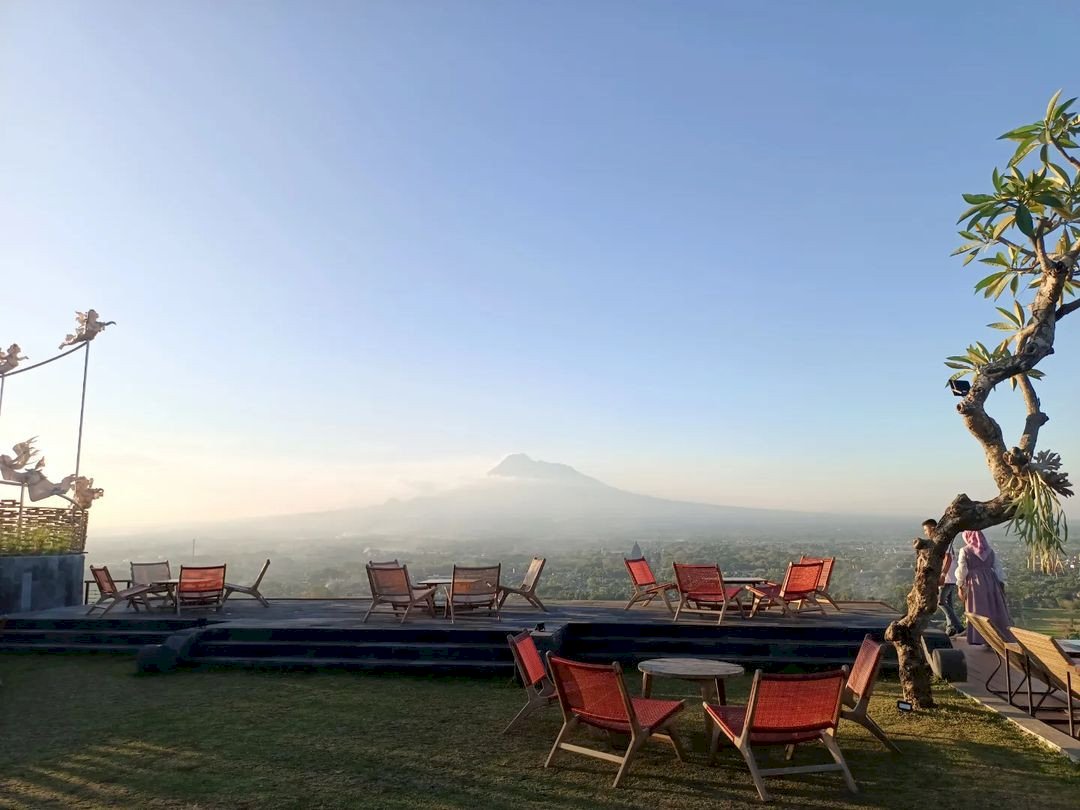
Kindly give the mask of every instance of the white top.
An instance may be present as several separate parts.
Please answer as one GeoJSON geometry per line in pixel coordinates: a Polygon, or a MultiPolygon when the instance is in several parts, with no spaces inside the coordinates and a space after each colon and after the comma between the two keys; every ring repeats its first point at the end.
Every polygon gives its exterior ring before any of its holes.
{"type": "Polygon", "coordinates": [[[949,549],[949,553],[951,556],[951,563],[945,571],[944,585],[954,585],[958,582],[956,573],[958,562],[955,547],[955,538],[949,549]]]}
{"type": "MultiPolygon", "coordinates": [[[[963,586],[967,579],[968,573],[967,569],[968,565],[967,558],[969,553],[966,546],[961,548],[958,556],[958,560],[955,571],[955,578],[958,584],[963,586]]],[[[1001,564],[1001,559],[995,550],[994,557],[993,570],[1000,583],[1004,584],[1007,580],[1001,564]]]]}

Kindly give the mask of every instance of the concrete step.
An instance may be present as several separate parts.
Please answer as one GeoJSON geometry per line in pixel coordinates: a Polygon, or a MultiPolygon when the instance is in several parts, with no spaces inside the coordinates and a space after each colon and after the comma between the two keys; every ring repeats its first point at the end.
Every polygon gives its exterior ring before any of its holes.
{"type": "Polygon", "coordinates": [[[414,660],[387,658],[335,658],[331,657],[303,659],[292,657],[282,657],[218,656],[196,656],[187,660],[188,664],[199,666],[313,670],[311,669],[338,669],[353,670],[440,673],[485,674],[511,676],[515,670],[512,662],[479,661],[473,660],[446,660],[435,662],[424,660],[414,660]]]}
{"type": "Polygon", "coordinates": [[[201,639],[193,647],[190,655],[194,658],[214,657],[219,658],[327,659],[345,660],[378,659],[405,661],[448,661],[465,660],[503,663],[512,662],[512,656],[506,644],[495,646],[485,643],[466,643],[456,642],[433,645],[428,643],[374,642],[350,643],[319,641],[250,641],[233,639],[208,641],[201,639]]]}

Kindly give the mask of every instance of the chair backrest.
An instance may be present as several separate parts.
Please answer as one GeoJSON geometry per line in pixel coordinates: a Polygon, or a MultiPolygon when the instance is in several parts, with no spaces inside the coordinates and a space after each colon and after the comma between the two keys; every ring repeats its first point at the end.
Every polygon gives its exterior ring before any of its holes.
{"type": "Polygon", "coordinates": [[[1011,631],[1020,645],[1036,667],[1041,670],[1060,689],[1065,690],[1071,679],[1073,694],[1080,694],[1080,673],[1075,665],[1061,648],[1051,637],[1020,628],[1012,627],[1011,631]]]}
{"type": "Polygon", "coordinates": [[[807,674],[764,674],[760,669],[755,673],[747,708],[748,727],[751,733],[774,734],[819,731],[836,728],[839,718],[842,693],[847,677],[847,667],[838,670],[807,674]]]}
{"type": "Polygon", "coordinates": [[[724,591],[724,584],[722,575],[719,565],[686,564],[674,563],[673,567],[677,585],[680,593],[699,592],[718,593],[724,591]]]}
{"type": "Polygon", "coordinates": [[[877,675],[885,645],[874,640],[871,634],[865,635],[856,658],[852,666],[846,685],[851,694],[857,699],[869,696],[872,691],[877,675]]]}
{"type": "Polygon", "coordinates": [[[99,591],[102,596],[109,596],[117,594],[118,590],[107,566],[96,567],[91,564],[90,571],[99,591]]]}
{"type": "Polygon", "coordinates": [[[827,594],[832,573],[835,563],[835,557],[810,557],[805,555],[800,557],[800,563],[816,563],[820,562],[822,566],[819,576],[816,591],[827,594]]]}
{"type": "Polygon", "coordinates": [[[366,568],[372,597],[392,597],[411,596],[412,592],[411,583],[406,566],[402,564],[374,563],[369,563],[366,568]]]}
{"type": "Polygon", "coordinates": [[[171,571],[168,561],[141,563],[131,562],[130,566],[132,583],[136,585],[146,585],[171,579],[171,571]]]}
{"type": "Polygon", "coordinates": [[[647,560],[643,557],[634,559],[624,559],[624,563],[636,588],[643,588],[652,586],[657,584],[655,576],[647,560]]]}
{"type": "Polygon", "coordinates": [[[565,716],[577,715],[583,719],[622,723],[630,722],[632,709],[621,674],[621,669],[617,663],[606,665],[581,663],[555,656],[549,652],[547,658],[551,675],[565,716]]]}
{"type": "Polygon", "coordinates": [[[374,568],[396,568],[401,566],[400,562],[396,559],[384,562],[379,562],[369,561],[368,566],[374,568]]]}
{"type": "Polygon", "coordinates": [[[212,598],[224,591],[226,566],[224,564],[219,566],[181,566],[177,590],[178,597],[191,599],[212,598]]]}
{"type": "Polygon", "coordinates": [[[266,559],[256,579],[251,587],[252,589],[257,590],[270,565],[271,561],[270,559],[266,559]]]}
{"type": "Polygon", "coordinates": [[[823,562],[803,563],[789,563],[781,588],[781,594],[787,596],[803,594],[811,594],[817,591],[819,578],[823,567],[823,562]]]}
{"type": "Polygon", "coordinates": [[[979,633],[995,653],[1003,659],[1007,657],[1007,641],[990,618],[979,614],[965,613],[967,620],[979,633]]]}
{"type": "Polygon", "coordinates": [[[501,565],[478,567],[465,567],[454,565],[453,570],[451,588],[452,595],[477,596],[497,596],[500,582],[501,569],[501,565]]]}
{"type": "Polygon", "coordinates": [[[538,582],[546,562],[546,558],[540,557],[534,557],[530,563],[521,586],[521,590],[532,591],[538,582]]]}
{"type": "Polygon", "coordinates": [[[514,657],[520,676],[526,686],[535,686],[547,677],[547,671],[531,633],[527,630],[515,635],[507,634],[507,639],[514,657]]]}

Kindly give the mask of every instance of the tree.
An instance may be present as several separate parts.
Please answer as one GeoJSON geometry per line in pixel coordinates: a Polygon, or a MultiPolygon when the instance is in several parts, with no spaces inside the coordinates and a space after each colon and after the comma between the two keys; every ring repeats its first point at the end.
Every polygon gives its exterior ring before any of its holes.
{"type": "Polygon", "coordinates": [[[938,606],[938,583],[945,554],[958,533],[1005,524],[1024,541],[1035,564],[1050,565],[1058,558],[1067,539],[1067,525],[1059,500],[1074,493],[1057,453],[1037,449],[1040,428],[1048,421],[1034,387],[1044,374],[1036,366],[1053,352],[1057,323],[1080,307],[1077,291],[1077,266],[1080,251],[1080,115],[1070,111],[1077,99],[1060,102],[1060,91],[1050,100],[1044,119],[1012,130],[999,138],[1017,143],[1014,153],[1002,170],[994,168],[990,193],[962,195],[969,207],[961,216],[963,244],[952,255],[965,255],[964,264],[977,260],[993,270],[973,288],[995,302],[1005,298],[1006,305],[996,307],[1001,319],[988,326],[1007,333],[993,349],[977,341],[961,355],[949,357],[950,383],[961,398],[956,408],[966,427],[980,445],[998,494],[980,502],[960,493],[947,506],[929,540],[915,540],[916,568],[905,616],[891,624],[885,633],[898,652],[901,681],[906,697],[919,707],[933,707],[929,670],[921,645],[922,634],[938,606]],[[1001,425],[985,411],[989,394],[1006,381],[1021,394],[1027,412],[1017,446],[1007,447],[1001,425]]]}

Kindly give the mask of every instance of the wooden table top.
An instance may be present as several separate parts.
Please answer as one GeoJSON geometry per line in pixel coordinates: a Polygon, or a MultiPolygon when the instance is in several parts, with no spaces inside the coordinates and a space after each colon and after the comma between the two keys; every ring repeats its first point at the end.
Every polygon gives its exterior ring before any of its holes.
{"type": "Polygon", "coordinates": [[[705,659],[687,658],[658,658],[641,661],[638,666],[639,671],[653,675],[663,675],[688,679],[709,679],[739,676],[744,673],[744,668],[740,665],[728,662],[705,659]]]}

